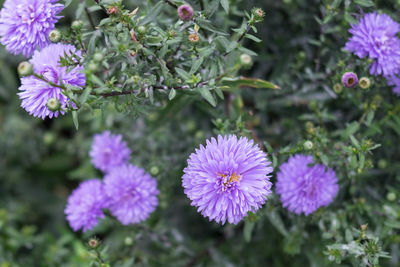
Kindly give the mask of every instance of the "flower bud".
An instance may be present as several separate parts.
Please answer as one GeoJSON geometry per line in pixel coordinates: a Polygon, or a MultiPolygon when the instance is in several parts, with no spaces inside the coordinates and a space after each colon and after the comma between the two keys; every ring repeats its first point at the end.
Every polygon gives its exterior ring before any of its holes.
{"type": "Polygon", "coordinates": [[[18,66],[17,70],[20,77],[31,75],[33,74],[33,65],[30,63],[26,61],[22,61],[18,66]]]}
{"type": "Polygon", "coordinates": [[[126,237],[124,241],[124,244],[127,246],[131,246],[133,243],[133,239],[130,237],[126,237]]]}
{"type": "Polygon", "coordinates": [[[97,54],[96,52],[93,56],[93,60],[96,62],[101,62],[103,59],[104,58],[102,53],[97,52],[97,54]]]}
{"type": "Polygon", "coordinates": [[[90,62],[87,66],[88,69],[92,72],[96,72],[98,69],[98,65],[94,62],[90,62]]]}
{"type": "Polygon", "coordinates": [[[119,10],[117,6],[111,6],[107,7],[107,10],[108,14],[113,15],[118,14],[119,10]]]}
{"type": "Polygon", "coordinates": [[[142,34],[146,33],[147,29],[145,26],[142,25],[138,27],[138,30],[137,28],[138,33],[142,34]]]}
{"type": "Polygon", "coordinates": [[[150,173],[153,175],[158,175],[159,173],[159,168],[156,166],[152,166],[150,170],[150,173]]]}
{"type": "Polygon", "coordinates": [[[61,104],[60,106],[60,101],[56,98],[49,98],[46,104],[47,108],[52,111],[54,112],[60,110],[61,104]]]}
{"type": "Polygon", "coordinates": [[[393,192],[389,192],[386,196],[387,200],[392,202],[396,200],[396,194],[393,192]]]}
{"type": "Polygon", "coordinates": [[[74,20],[76,21],[73,21],[71,25],[72,29],[77,31],[82,29],[83,25],[83,21],[79,20],[74,20]]]}
{"type": "Polygon", "coordinates": [[[197,43],[198,42],[200,38],[198,34],[197,33],[194,33],[190,34],[188,38],[190,42],[195,43],[197,43]]]}
{"type": "Polygon", "coordinates": [[[368,89],[370,87],[371,83],[370,79],[366,77],[362,77],[359,81],[359,86],[363,89],[368,89]]]}
{"type": "Polygon", "coordinates": [[[93,249],[97,248],[98,247],[100,243],[99,240],[98,240],[95,238],[91,238],[88,242],[89,247],[93,249]]]}
{"type": "Polygon", "coordinates": [[[308,140],[304,142],[303,146],[305,150],[311,150],[313,147],[313,143],[309,140],[308,140]]]}
{"type": "Polygon", "coordinates": [[[343,88],[341,84],[337,83],[333,86],[333,90],[336,94],[340,94],[343,90],[343,88]]]}
{"type": "Polygon", "coordinates": [[[253,62],[251,56],[247,54],[241,54],[240,57],[240,61],[242,65],[246,67],[251,66],[253,62]]]}
{"type": "Polygon", "coordinates": [[[263,21],[265,14],[265,12],[260,8],[253,8],[252,10],[252,14],[254,17],[254,22],[259,22],[263,21]]]}
{"type": "Polygon", "coordinates": [[[356,86],[358,82],[358,78],[356,74],[353,72],[347,72],[343,74],[342,79],[342,84],[347,88],[352,88],[356,86]]]}
{"type": "Polygon", "coordinates": [[[48,36],[50,41],[54,43],[56,43],[60,41],[61,39],[61,32],[59,30],[55,29],[51,31],[50,32],[48,36]]]}
{"type": "Polygon", "coordinates": [[[179,18],[184,21],[188,21],[192,19],[193,17],[193,9],[190,5],[186,4],[179,6],[178,11],[179,18]]]}

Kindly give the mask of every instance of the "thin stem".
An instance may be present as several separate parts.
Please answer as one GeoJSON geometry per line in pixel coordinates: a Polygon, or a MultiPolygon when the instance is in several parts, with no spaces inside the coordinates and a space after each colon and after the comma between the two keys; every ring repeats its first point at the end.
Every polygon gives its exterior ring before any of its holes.
{"type": "Polygon", "coordinates": [[[85,11],[91,25],[93,29],[97,29],[96,28],[93,17],[92,16],[88,8],[86,7],[85,6],[85,11]]]}
{"type": "Polygon", "coordinates": [[[35,73],[32,75],[39,79],[45,82],[54,87],[60,88],[66,90],[66,88],[64,86],[56,84],[50,81],[49,81],[46,79],[41,75],[35,73]]]}
{"type": "MultiPolygon", "coordinates": [[[[245,30],[240,36],[237,41],[238,43],[242,41],[246,34],[250,31],[252,24],[249,22],[247,25],[247,26],[245,30]]],[[[229,52],[226,52],[222,55],[225,56],[226,56],[232,52],[233,50],[229,52]]]]}

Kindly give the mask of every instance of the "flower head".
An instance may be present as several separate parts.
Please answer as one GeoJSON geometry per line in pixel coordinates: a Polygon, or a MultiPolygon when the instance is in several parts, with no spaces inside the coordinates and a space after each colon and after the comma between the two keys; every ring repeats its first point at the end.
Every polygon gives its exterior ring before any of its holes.
{"type": "Polygon", "coordinates": [[[272,168],[264,152],[245,137],[238,138],[232,135],[228,136],[221,136],[219,135],[217,139],[213,138],[206,141],[206,148],[202,145],[195,152],[191,154],[188,160],[188,165],[184,170],[183,180],[182,182],[185,193],[191,201],[191,205],[198,207],[198,211],[204,216],[223,224],[227,221],[236,224],[246,216],[248,212],[254,212],[260,208],[265,202],[270,193],[272,184],[269,179],[272,168]]]}
{"type": "Polygon", "coordinates": [[[337,194],[338,190],[337,179],[335,172],[330,168],[326,170],[326,166],[319,164],[308,166],[314,162],[312,156],[296,155],[289,158],[288,162],[281,165],[280,170],[277,175],[276,191],[279,194],[284,207],[287,207],[289,211],[299,214],[304,213],[306,216],[316,211],[319,207],[329,205],[333,200],[337,194]]]}
{"type": "Polygon", "coordinates": [[[386,77],[387,83],[390,86],[394,86],[393,89],[393,93],[394,93],[399,96],[400,96],[400,78],[396,75],[392,75],[388,77],[386,77]]]}
{"type": "Polygon", "coordinates": [[[157,196],[159,193],[157,186],[156,180],[142,169],[132,165],[122,165],[111,170],[104,178],[104,184],[105,192],[109,199],[109,205],[108,207],[111,213],[124,225],[136,223],[146,220],[155,209],[158,204],[157,196]]]}
{"type": "Polygon", "coordinates": [[[94,140],[89,154],[91,158],[91,161],[96,168],[104,172],[107,172],[113,168],[122,165],[126,164],[130,159],[131,154],[131,150],[128,148],[127,143],[122,140],[122,135],[114,135],[109,132],[110,131],[106,131],[101,134],[97,134],[94,136],[94,140]]]}
{"type": "Polygon", "coordinates": [[[70,103],[69,98],[62,93],[62,89],[59,87],[51,85],[46,81],[48,81],[56,85],[60,85],[62,80],[62,84],[67,84],[78,87],[82,87],[86,84],[86,79],[83,71],[83,67],[79,66],[71,68],[67,72],[67,67],[62,67],[60,64],[60,57],[63,57],[65,52],[68,55],[75,54],[80,57],[80,52],[76,50],[74,46],[62,44],[52,44],[40,51],[36,51],[30,61],[33,66],[34,74],[42,75],[46,82],[34,76],[30,76],[21,78],[21,85],[18,90],[22,91],[18,94],[22,102],[21,106],[30,114],[36,117],[40,117],[43,119],[47,117],[52,118],[65,113],[64,109],[70,105],[75,106],[70,103]],[[61,110],[59,111],[51,111],[46,104],[50,98],[55,98],[60,102],[61,110]]]}
{"type": "Polygon", "coordinates": [[[69,196],[67,205],[64,211],[67,219],[71,227],[75,232],[81,229],[85,232],[91,229],[97,225],[100,218],[104,218],[104,215],[102,209],[107,207],[107,198],[104,192],[103,187],[101,181],[96,179],[92,179],[81,183],[78,188],[74,190],[70,196],[69,196]]]}
{"type": "Polygon", "coordinates": [[[48,45],[49,43],[48,35],[60,17],[56,15],[63,10],[64,6],[61,4],[55,3],[59,0],[6,0],[4,4],[3,8],[0,12],[0,41],[11,54],[18,54],[22,53],[25,57],[30,57],[37,48],[41,49],[48,45]]]}
{"type": "Polygon", "coordinates": [[[379,14],[374,12],[366,14],[356,25],[352,24],[349,32],[353,35],[345,45],[345,49],[353,53],[361,58],[368,57],[374,61],[371,66],[370,71],[371,75],[391,75],[400,71],[400,39],[396,37],[396,36],[400,30],[400,25],[389,16],[385,14],[379,14]]]}
{"type": "Polygon", "coordinates": [[[179,6],[178,10],[178,14],[181,20],[186,21],[191,20],[193,17],[193,9],[190,5],[186,4],[179,6]]]}
{"type": "Polygon", "coordinates": [[[342,83],[345,87],[350,88],[352,88],[356,86],[358,82],[358,79],[357,74],[356,74],[353,72],[347,72],[342,75],[342,83]]]}

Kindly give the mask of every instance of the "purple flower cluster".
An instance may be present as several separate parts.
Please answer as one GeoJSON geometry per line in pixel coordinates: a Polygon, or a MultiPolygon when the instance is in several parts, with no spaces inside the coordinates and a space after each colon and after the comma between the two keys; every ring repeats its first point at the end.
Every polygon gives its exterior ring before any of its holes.
{"type": "MultiPolygon", "coordinates": [[[[370,74],[375,75],[383,75],[388,81],[388,85],[397,84],[391,80],[395,80],[400,72],[400,39],[396,36],[400,31],[400,24],[395,21],[389,16],[385,14],[379,14],[374,12],[366,14],[357,24],[351,25],[351,29],[349,31],[352,35],[352,36],[345,45],[345,49],[353,53],[361,58],[367,57],[373,60],[370,70],[370,74]]],[[[396,86],[394,92],[398,94],[399,90],[396,86]]]]}
{"type": "Polygon", "coordinates": [[[289,211],[299,214],[303,213],[308,216],[320,207],[329,205],[333,200],[337,194],[339,189],[337,183],[338,181],[335,172],[331,169],[321,164],[317,164],[313,166],[308,165],[313,164],[313,160],[312,156],[296,155],[289,158],[288,162],[281,165],[280,170],[277,175],[276,191],[279,194],[284,207],[287,207],[289,211]]]}
{"type": "Polygon", "coordinates": [[[41,49],[47,46],[50,42],[48,38],[50,31],[54,29],[54,26],[60,17],[58,14],[63,10],[64,6],[61,4],[55,3],[59,0],[6,0],[3,7],[0,12],[0,41],[11,54],[18,54],[22,53],[25,57],[30,57],[37,48],[41,49]]]}
{"type": "Polygon", "coordinates": [[[128,147],[126,142],[122,140],[122,135],[113,135],[108,131],[103,132],[105,133],[95,135],[89,155],[90,155],[92,164],[98,169],[104,172],[109,172],[112,168],[126,164],[130,159],[131,151],[128,147]]]}
{"type": "Polygon", "coordinates": [[[182,178],[182,183],[185,193],[192,202],[191,205],[197,207],[199,212],[210,219],[223,224],[227,221],[230,223],[236,224],[244,218],[250,212],[254,212],[262,206],[271,192],[271,188],[272,184],[269,180],[272,169],[265,153],[256,145],[243,136],[239,139],[235,136],[219,136],[215,139],[207,140],[206,147],[202,145],[195,152],[191,154],[188,160],[188,165],[184,170],[184,174],[182,178]]]}
{"type": "Polygon", "coordinates": [[[156,180],[142,169],[127,163],[130,157],[130,151],[122,140],[122,135],[112,135],[108,131],[100,135],[95,136],[94,146],[96,150],[91,150],[92,162],[93,156],[99,156],[99,159],[95,160],[97,169],[108,170],[103,181],[95,179],[86,181],[81,183],[78,188],[73,191],[69,198],[65,211],[66,217],[71,227],[75,231],[81,230],[86,231],[91,229],[97,225],[100,219],[104,217],[103,209],[109,209],[112,215],[115,216],[123,225],[138,223],[147,219],[156,208],[158,204],[157,196],[159,193],[156,180]],[[105,150],[110,148],[110,153],[104,156],[105,152],[100,149],[102,146],[105,150]],[[117,161],[109,159],[119,157],[117,161]],[[123,157],[118,156],[123,153],[123,157]]]}
{"type": "Polygon", "coordinates": [[[62,89],[58,86],[62,83],[77,87],[82,87],[86,84],[86,79],[83,71],[83,67],[79,65],[67,71],[67,67],[62,67],[60,64],[60,58],[65,54],[69,55],[74,54],[78,56],[81,55],[80,51],[76,51],[75,47],[71,45],[59,44],[52,44],[40,51],[36,51],[30,61],[36,74],[41,75],[47,81],[44,81],[34,76],[29,76],[21,78],[21,83],[19,96],[22,101],[21,105],[29,114],[43,119],[47,117],[52,118],[65,113],[65,109],[70,106],[74,107],[69,98],[62,93],[62,89]],[[50,110],[47,105],[48,99],[55,99],[59,101],[60,105],[60,110],[50,110]]]}

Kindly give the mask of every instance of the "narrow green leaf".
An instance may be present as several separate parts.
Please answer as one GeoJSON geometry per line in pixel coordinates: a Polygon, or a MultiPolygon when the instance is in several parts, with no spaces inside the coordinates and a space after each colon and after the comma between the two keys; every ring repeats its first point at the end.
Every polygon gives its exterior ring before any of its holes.
{"type": "Polygon", "coordinates": [[[247,242],[250,242],[251,240],[252,231],[253,231],[255,224],[255,222],[245,221],[243,232],[244,236],[244,240],[247,242]]]}
{"type": "Polygon", "coordinates": [[[220,3],[221,5],[224,9],[226,13],[229,13],[229,0],[220,0],[220,3]]]}
{"type": "Polygon", "coordinates": [[[231,88],[249,87],[254,88],[263,88],[280,89],[280,87],[267,81],[261,79],[249,78],[241,76],[234,78],[230,78],[226,77],[222,79],[222,84],[231,88]]]}
{"type": "Polygon", "coordinates": [[[78,114],[77,111],[73,110],[75,111],[72,111],[73,122],[77,131],[79,128],[78,114]]]}
{"type": "Polygon", "coordinates": [[[216,105],[216,101],[213,96],[209,90],[209,88],[205,87],[201,87],[198,89],[203,98],[206,99],[214,108],[216,105]]]}
{"type": "Polygon", "coordinates": [[[176,91],[173,87],[170,91],[169,96],[169,100],[172,100],[176,95],[176,91]]]}

